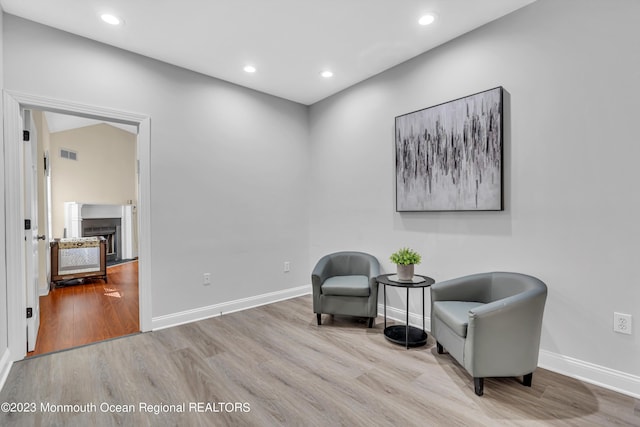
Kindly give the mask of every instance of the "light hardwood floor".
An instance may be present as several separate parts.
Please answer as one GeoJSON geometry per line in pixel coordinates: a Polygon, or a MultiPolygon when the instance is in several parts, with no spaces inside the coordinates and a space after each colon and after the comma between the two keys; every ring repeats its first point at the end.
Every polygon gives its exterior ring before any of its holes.
{"type": "Polygon", "coordinates": [[[483,397],[474,395],[472,378],[447,355],[437,355],[431,336],[426,346],[408,350],[388,342],[382,335],[382,318],[373,329],[366,328],[366,323],[348,318],[323,316],[323,326],[317,326],[310,295],[167,329],[112,340],[53,354],[31,358],[15,363],[0,395],[0,402],[36,404],[36,413],[0,413],[0,425],[31,426],[227,426],[577,426],[640,425],[640,403],[635,399],[541,369],[535,370],[532,388],[522,386],[519,378],[487,379],[483,397]],[[92,412],[55,412],[41,410],[48,404],[84,405],[92,412]],[[185,405],[185,413],[160,411],[169,407],[146,406],[160,413],[144,412],[142,405],[185,405]],[[133,413],[103,411],[106,405],[133,405],[133,413]],[[199,402],[211,412],[196,412],[189,407],[199,402]],[[222,405],[220,401],[238,405],[222,405]]]}

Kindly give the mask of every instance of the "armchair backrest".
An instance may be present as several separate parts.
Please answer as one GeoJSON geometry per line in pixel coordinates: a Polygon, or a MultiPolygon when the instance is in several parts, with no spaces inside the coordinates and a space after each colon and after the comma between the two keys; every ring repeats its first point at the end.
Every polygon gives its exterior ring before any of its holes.
{"type": "Polygon", "coordinates": [[[478,302],[487,303],[522,294],[537,294],[542,293],[546,294],[547,289],[545,284],[537,278],[520,273],[506,272],[488,272],[475,274],[463,277],[450,281],[460,283],[465,285],[447,291],[448,295],[445,299],[454,300],[474,301],[478,302]]]}
{"type": "Polygon", "coordinates": [[[378,275],[380,269],[378,260],[373,256],[363,252],[338,252],[324,256],[320,262],[326,262],[325,272],[328,277],[341,276],[360,275],[370,277],[374,277],[378,275]]]}
{"type": "Polygon", "coordinates": [[[547,288],[544,282],[532,276],[519,273],[503,272],[494,272],[490,273],[491,277],[490,293],[487,301],[481,302],[490,302],[522,294],[547,294],[547,288]]]}

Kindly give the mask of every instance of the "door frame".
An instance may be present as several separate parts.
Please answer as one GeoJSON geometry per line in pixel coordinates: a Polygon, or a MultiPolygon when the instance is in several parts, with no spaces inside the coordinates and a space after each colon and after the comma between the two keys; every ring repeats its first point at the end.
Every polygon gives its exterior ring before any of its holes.
{"type": "Polygon", "coordinates": [[[39,307],[40,283],[39,231],[38,198],[38,141],[39,135],[32,115],[33,110],[22,109],[23,129],[29,132],[29,138],[23,138],[23,149],[24,187],[25,217],[31,220],[30,230],[24,230],[25,238],[25,255],[26,301],[27,307],[32,307],[32,316],[27,319],[27,352],[35,350],[37,336],[40,324],[40,311],[39,307]]]}
{"type": "Polygon", "coordinates": [[[95,119],[104,119],[115,122],[137,126],[138,188],[137,216],[138,220],[138,237],[139,317],[141,332],[151,331],[152,322],[151,301],[151,254],[150,195],[150,116],[22,93],[4,89],[3,95],[5,190],[5,208],[7,303],[8,347],[11,361],[22,360],[26,355],[26,322],[25,269],[24,238],[23,169],[22,163],[23,145],[17,142],[22,141],[22,124],[19,119],[21,109],[33,109],[74,115],[95,119]]]}

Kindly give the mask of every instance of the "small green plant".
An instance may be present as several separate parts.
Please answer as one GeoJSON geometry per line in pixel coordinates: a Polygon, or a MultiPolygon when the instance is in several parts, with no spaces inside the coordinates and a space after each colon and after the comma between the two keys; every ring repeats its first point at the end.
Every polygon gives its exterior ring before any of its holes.
{"type": "Polygon", "coordinates": [[[421,256],[416,252],[409,248],[402,248],[390,256],[390,261],[395,264],[404,265],[419,264],[421,261],[421,256]]]}

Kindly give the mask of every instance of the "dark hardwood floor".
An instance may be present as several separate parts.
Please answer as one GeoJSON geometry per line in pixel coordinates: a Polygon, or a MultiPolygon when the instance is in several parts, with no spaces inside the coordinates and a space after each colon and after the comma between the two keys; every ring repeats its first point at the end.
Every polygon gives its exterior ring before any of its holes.
{"type": "Polygon", "coordinates": [[[35,351],[27,353],[28,357],[79,346],[134,333],[139,331],[138,268],[137,261],[112,266],[107,268],[108,283],[101,279],[88,279],[82,284],[54,288],[47,296],[40,297],[40,309],[41,321],[35,351]]]}

